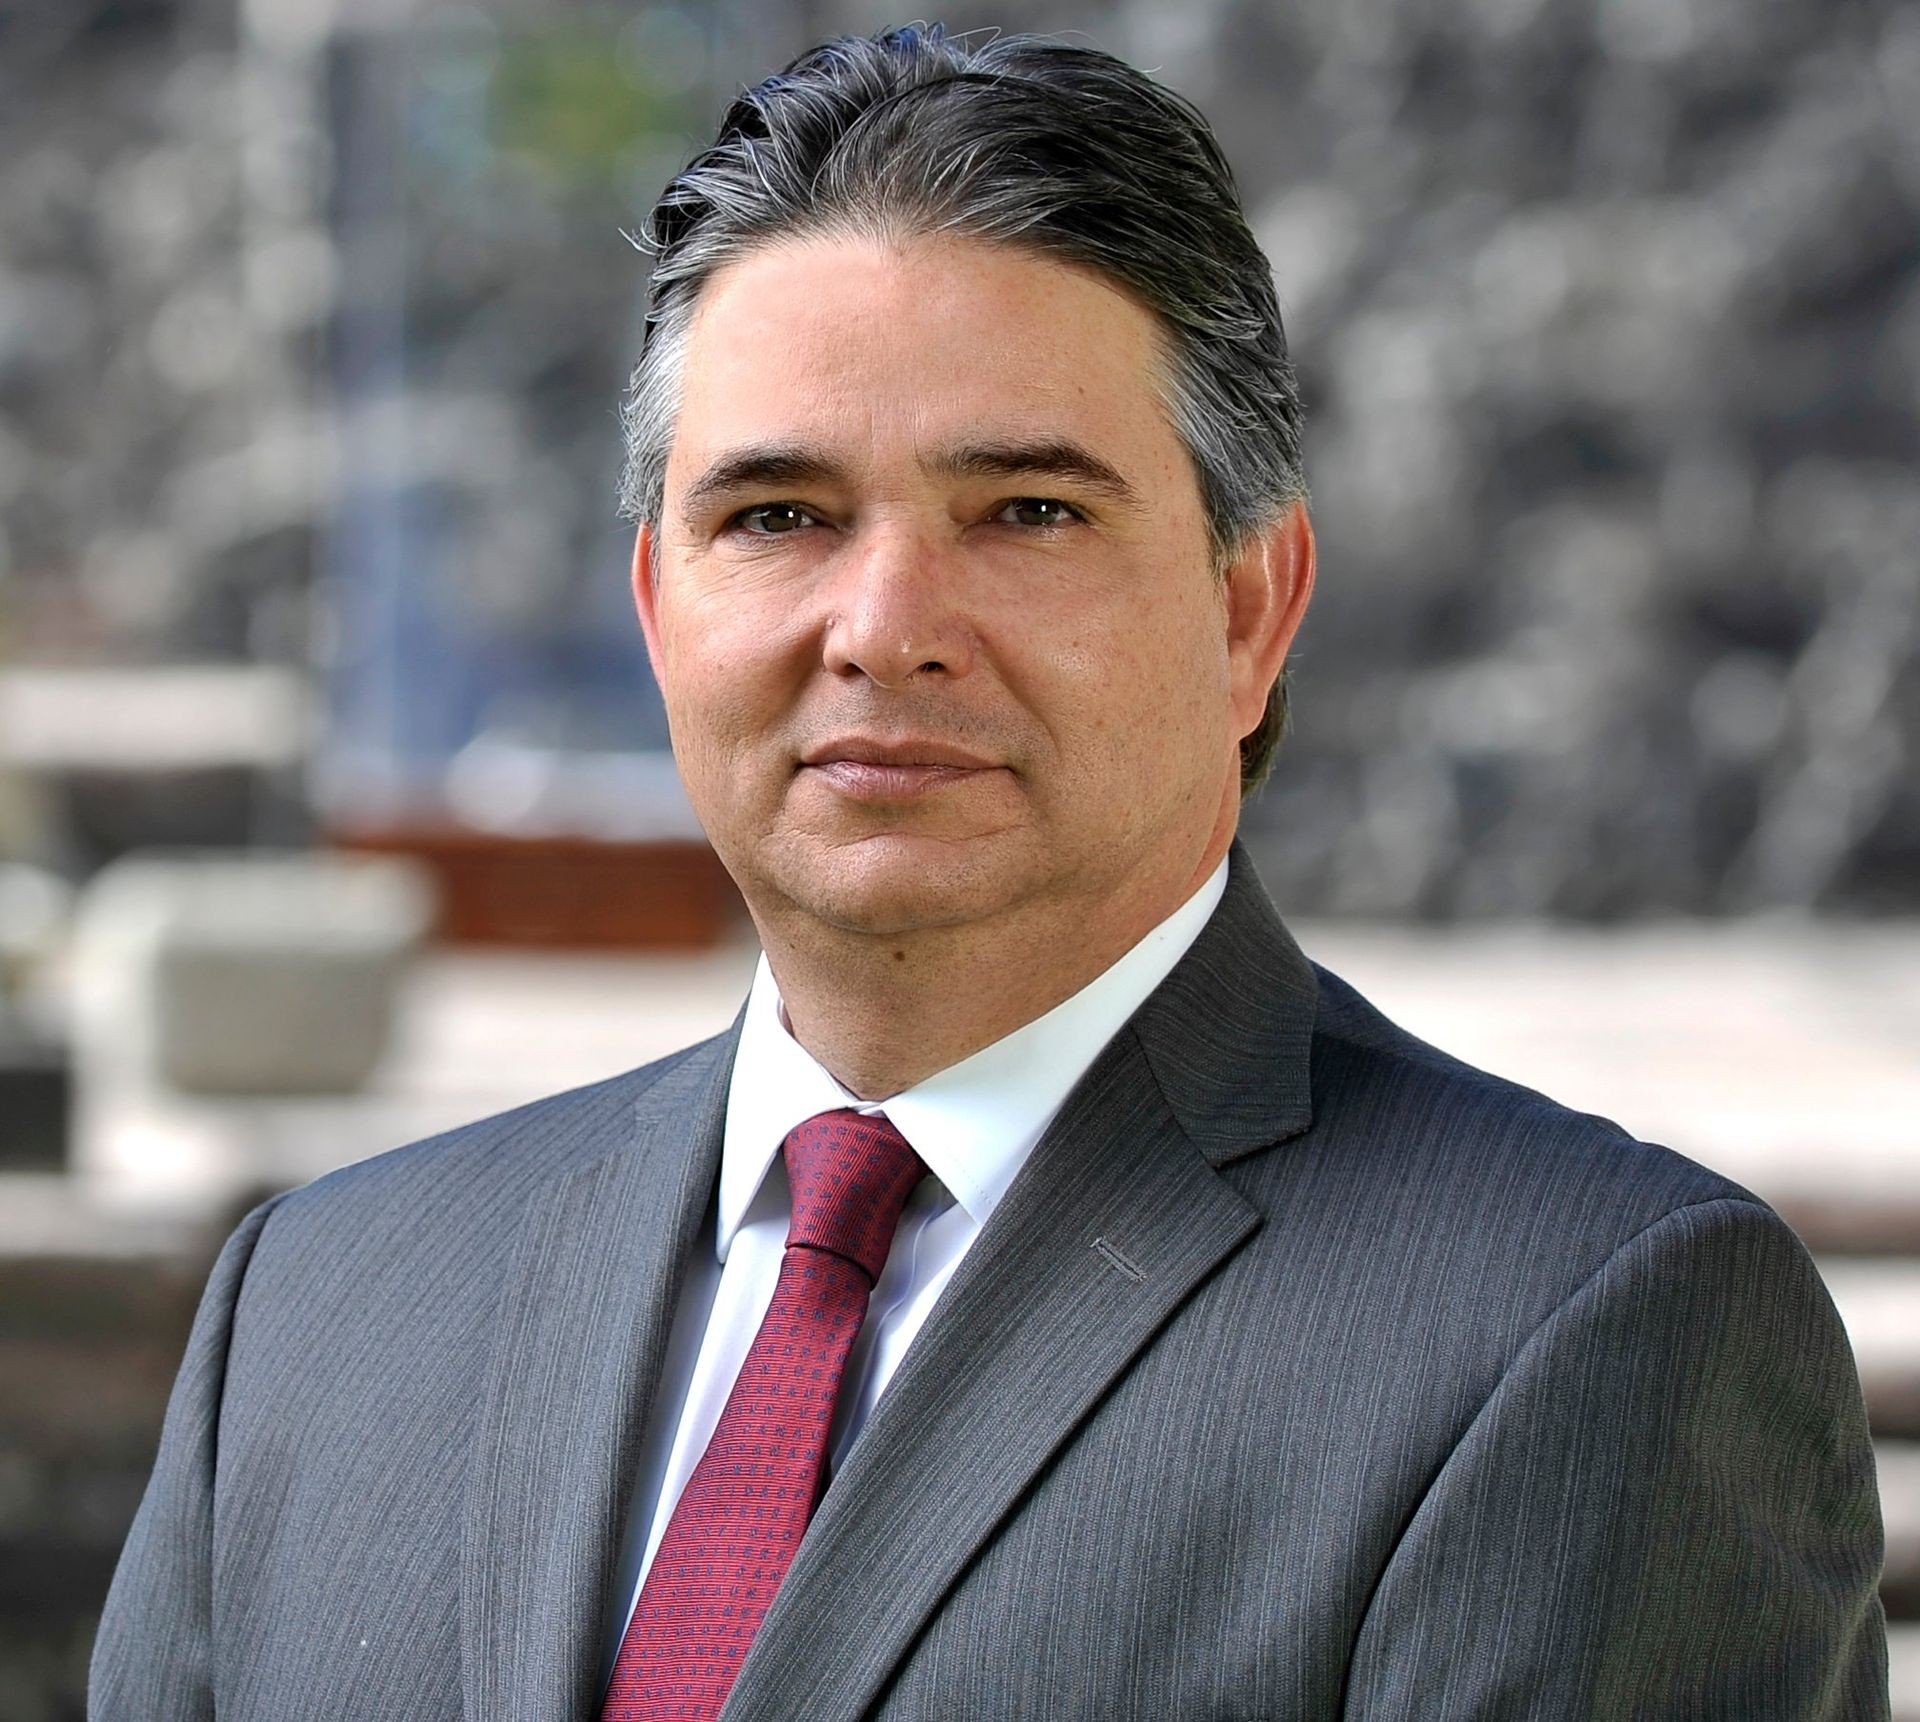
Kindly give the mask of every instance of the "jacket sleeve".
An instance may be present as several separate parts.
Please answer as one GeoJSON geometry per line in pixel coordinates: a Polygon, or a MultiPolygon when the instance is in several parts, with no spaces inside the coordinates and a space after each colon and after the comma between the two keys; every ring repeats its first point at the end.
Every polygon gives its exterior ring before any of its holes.
{"type": "Polygon", "coordinates": [[[1876,1587],[1884,1552],[1871,1449],[1855,1366],[1841,1323],[1801,1243],[1773,1211],[1753,1201],[1723,1198],[1672,1211],[1628,1241],[1529,1338],[1413,1513],[1370,1602],[1349,1672],[1347,1722],[1878,1722],[1888,1716],[1885,1629],[1876,1587]]]}
{"type": "Polygon", "coordinates": [[[117,1565],[93,1652],[87,1713],[90,1722],[210,1722],[214,1715],[211,1661],[212,1595],[211,1554],[217,1433],[234,1310],[249,1260],[277,1197],[254,1209],[238,1226],[219,1255],[202,1297],[168,1405],[154,1470],[117,1565]]]}

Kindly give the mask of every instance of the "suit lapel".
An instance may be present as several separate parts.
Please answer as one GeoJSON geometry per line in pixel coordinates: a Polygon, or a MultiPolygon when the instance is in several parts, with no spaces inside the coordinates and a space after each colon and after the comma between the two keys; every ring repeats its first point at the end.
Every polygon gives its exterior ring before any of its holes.
{"type": "Polygon", "coordinates": [[[1188,956],[1089,1070],[969,1251],[833,1481],[746,1659],[723,1713],[724,1722],[848,1722],[864,1714],[939,1600],[1046,1463],[1200,1283],[1260,1225],[1260,1215],[1215,1168],[1304,1128],[1314,982],[1237,846],[1226,897],[1188,956]]]}
{"type": "Polygon", "coordinates": [[[556,1176],[531,1198],[513,1245],[477,1427],[467,1495],[461,1567],[463,1678],[468,1722],[545,1722],[593,1713],[602,1604],[618,1555],[626,1493],[648,1404],[657,1383],[681,1277],[717,1171],[735,1033],[694,1049],[638,1097],[630,1133],[575,1170],[556,1176]]]}

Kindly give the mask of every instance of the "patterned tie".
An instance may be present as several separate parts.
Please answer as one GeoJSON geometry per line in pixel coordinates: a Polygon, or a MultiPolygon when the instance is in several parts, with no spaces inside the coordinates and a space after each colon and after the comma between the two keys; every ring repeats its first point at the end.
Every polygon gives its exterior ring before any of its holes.
{"type": "Polygon", "coordinates": [[[622,1640],[600,1722],[708,1722],[717,1715],[824,1490],[827,1441],[841,1378],[906,1199],[927,1169],[888,1120],[842,1109],[813,1117],[788,1134],[783,1147],[792,1193],[792,1220],[773,1298],[707,1447],[672,1514],[622,1640]]]}

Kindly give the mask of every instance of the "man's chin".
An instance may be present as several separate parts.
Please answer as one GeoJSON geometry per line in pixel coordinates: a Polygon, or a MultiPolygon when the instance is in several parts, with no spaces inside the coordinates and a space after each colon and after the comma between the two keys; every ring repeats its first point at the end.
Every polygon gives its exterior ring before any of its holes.
{"type": "Polygon", "coordinates": [[[825,883],[799,904],[817,920],[844,932],[879,937],[905,937],[984,920],[990,907],[924,878],[898,880],[879,878],[825,883]]]}
{"type": "Polygon", "coordinates": [[[817,921],[846,932],[877,937],[905,936],[989,919],[1019,894],[1001,846],[990,841],[953,843],[914,839],[870,839],[817,854],[791,857],[781,891],[797,909],[817,921]]]}

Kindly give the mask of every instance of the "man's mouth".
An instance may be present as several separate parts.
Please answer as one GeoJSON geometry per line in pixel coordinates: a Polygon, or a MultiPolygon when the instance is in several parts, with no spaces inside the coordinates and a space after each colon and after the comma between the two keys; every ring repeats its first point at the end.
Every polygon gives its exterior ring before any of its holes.
{"type": "Polygon", "coordinates": [[[813,774],[837,792],[859,801],[910,800],[1003,769],[997,762],[962,747],[932,738],[885,738],[850,736],[819,743],[802,754],[800,770],[813,774]]]}

